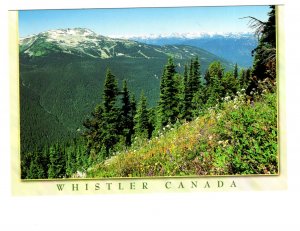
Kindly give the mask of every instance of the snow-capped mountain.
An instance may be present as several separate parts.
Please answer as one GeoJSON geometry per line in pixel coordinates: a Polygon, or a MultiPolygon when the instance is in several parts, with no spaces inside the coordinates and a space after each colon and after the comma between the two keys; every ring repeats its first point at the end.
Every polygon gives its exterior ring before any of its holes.
{"type": "Polygon", "coordinates": [[[184,45],[188,45],[198,47],[208,51],[232,62],[237,63],[242,66],[247,67],[251,67],[253,59],[251,55],[252,50],[257,46],[258,41],[256,37],[251,33],[214,33],[198,32],[196,33],[187,33],[183,34],[177,33],[161,35],[137,36],[127,37],[125,38],[148,44],[157,45],[177,45],[179,44],[184,45]]]}
{"type": "Polygon", "coordinates": [[[165,34],[156,34],[138,35],[118,36],[112,36],[110,37],[116,38],[120,38],[134,40],[144,40],[165,39],[171,38],[184,39],[188,39],[207,38],[218,37],[231,38],[235,38],[237,39],[242,38],[253,37],[253,33],[245,32],[239,32],[235,33],[231,32],[193,32],[183,33],[173,32],[175,33],[165,34]]]}
{"type": "Polygon", "coordinates": [[[34,35],[24,38],[20,38],[20,51],[29,56],[44,56],[52,52],[58,52],[71,54],[81,56],[88,56],[96,58],[109,58],[115,56],[122,56],[124,53],[119,53],[115,51],[115,47],[121,42],[125,46],[129,47],[137,44],[137,42],[121,39],[111,39],[111,38],[96,34],[96,33],[88,29],[82,28],[76,28],[72,29],[65,29],[51,30],[34,35]]]}

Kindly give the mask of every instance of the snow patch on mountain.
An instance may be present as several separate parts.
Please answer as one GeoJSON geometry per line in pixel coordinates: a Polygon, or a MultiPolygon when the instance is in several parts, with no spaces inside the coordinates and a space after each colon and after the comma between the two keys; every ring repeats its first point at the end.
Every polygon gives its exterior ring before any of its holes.
{"type": "MultiPolygon", "coordinates": [[[[104,59],[113,57],[114,56],[128,56],[119,52],[115,51],[116,47],[121,44],[126,48],[130,48],[135,46],[139,43],[127,39],[111,38],[96,34],[96,33],[91,30],[83,28],[76,28],[72,29],[63,29],[51,30],[34,35],[29,36],[25,38],[20,38],[19,43],[22,51],[30,56],[38,56],[43,55],[48,52],[43,48],[40,49],[43,51],[37,51],[36,48],[32,48],[37,40],[41,41],[45,43],[51,44],[55,46],[63,52],[68,54],[85,55],[95,58],[100,58],[104,59]]],[[[139,55],[145,56],[143,53],[139,55]]]]}

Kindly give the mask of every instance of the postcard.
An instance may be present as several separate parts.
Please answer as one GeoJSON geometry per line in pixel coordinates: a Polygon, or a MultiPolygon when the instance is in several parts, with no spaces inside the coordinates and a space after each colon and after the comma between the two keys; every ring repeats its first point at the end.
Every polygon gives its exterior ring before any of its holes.
{"type": "Polygon", "coordinates": [[[11,139],[12,195],[69,195],[123,193],[227,191],[262,190],[285,190],[287,186],[285,125],[284,32],[282,6],[225,6],[136,8],[33,10],[10,11],[10,22],[11,139]]]}

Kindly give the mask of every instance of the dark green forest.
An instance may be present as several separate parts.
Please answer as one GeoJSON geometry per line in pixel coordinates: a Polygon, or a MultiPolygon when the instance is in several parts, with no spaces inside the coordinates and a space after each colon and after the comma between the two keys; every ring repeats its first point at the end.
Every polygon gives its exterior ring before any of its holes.
{"type": "MultiPolygon", "coordinates": [[[[85,110],[86,116],[75,119],[83,122],[74,134],[72,124],[63,124],[57,116],[52,115],[50,111],[44,110],[38,95],[28,93],[29,87],[25,81],[20,84],[21,99],[30,97],[38,106],[22,108],[21,129],[26,130],[26,121],[33,120],[34,129],[30,130],[31,136],[39,140],[38,145],[32,145],[35,141],[21,135],[21,179],[30,179],[93,177],[107,177],[201,175],[247,174],[278,174],[277,129],[276,43],[275,8],[271,5],[268,22],[262,22],[249,16],[250,24],[255,30],[259,40],[257,48],[252,53],[254,61],[252,68],[244,69],[236,65],[230,70],[219,61],[211,61],[204,70],[200,57],[196,56],[180,67],[175,63],[175,57],[170,56],[164,66],[160,67],[160,83],[156,99],[149,98],[143,89],[143,83],[151,87],[152,81],[144,82],[137,86],[130,83],[130,79],[119,72],[117,64],[106,67],[106,72],[102,87],[99,86],[100,98],[95,100],[95,107],[91,112],[87,106],[85,110]],[[39,127],[54,126],[58,135],[46,134],[38,135],[39,127]],[[31,117],[27,117],[29,109],[31,117]]],[[[74,101],[64,102],[63,107],[69,107],[74,101]]],[[[76,72],[66,66],[64,70],[69,73],[76,72]]],[[[43,84],[38,78],[43,78],[36,73],[35,78],[43,84]]],[[[47,90],[42,85],[40,91],[47,90]]],[[[87,72],[82,74],[88,76],[88,66],[87,72]]],[[[60,79],[51,79],[52,82],[60,79]]]]}

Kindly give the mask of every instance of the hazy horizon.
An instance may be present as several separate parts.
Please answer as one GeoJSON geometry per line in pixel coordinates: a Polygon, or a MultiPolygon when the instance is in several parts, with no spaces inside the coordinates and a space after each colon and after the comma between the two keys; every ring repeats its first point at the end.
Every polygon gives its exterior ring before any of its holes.
{"type": "Polygon", "coordinates": [[[249,26],[247,19],[241,19],[244,17],[251,16],[263,21],[268,19],[269,6],[225,6],[221,7],[186,7],[164,8],[136,8],[114,9],[89,9],[67,10],[31,10],[19,11],[19,33],[21,38],[46,31],[51,30],[71,28],[86,28],[91,30],[98,34],[105,36],[119,38],[148,36],[178,34],[197,34],[206,33],[210,34],[247,33],[252,33],[253,31],[249,26]]]}

